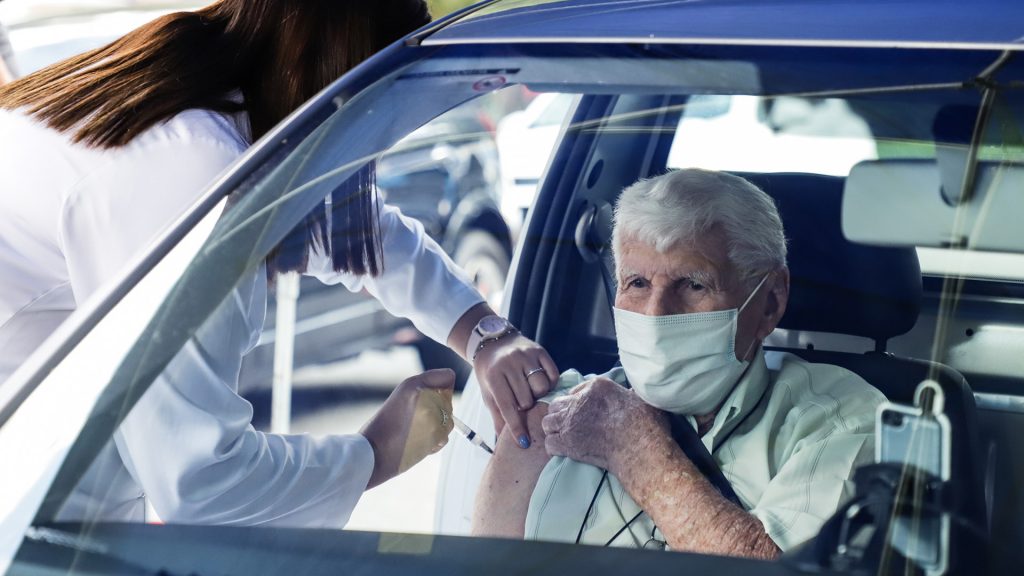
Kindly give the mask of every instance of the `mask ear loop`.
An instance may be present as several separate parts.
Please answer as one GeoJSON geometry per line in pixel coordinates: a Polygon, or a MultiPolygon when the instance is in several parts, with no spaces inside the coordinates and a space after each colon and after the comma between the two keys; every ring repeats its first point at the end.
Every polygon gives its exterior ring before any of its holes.
{"type": "MultiPolygon", "coordinates": [[[[746,308],[749,303],[765,283],[772,273],[773,272],[767,272],[764,276],[742,305],[737,311],[736,317],[738,322],[739,314],[746,308]]],[[[742,356],[742,358],[746,359],[753,348],[756,341],[756,339],[752,339],[750,344],[742,356]]]]}
{"type": "Polygon", "coordinates": [[[765,274],[765,275],[738,310],[737,312],[737,316],[746,308],[749,303],[765,283],[769,276],[771,276],[772,272],[770,272],[765,274]]]}

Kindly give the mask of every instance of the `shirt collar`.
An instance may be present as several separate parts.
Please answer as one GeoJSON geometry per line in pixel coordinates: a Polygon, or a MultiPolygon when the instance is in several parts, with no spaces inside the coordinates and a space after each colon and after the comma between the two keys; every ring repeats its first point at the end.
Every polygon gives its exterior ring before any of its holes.
{"type": "MultiPolygon", "coordinates": [[[[770,374],[766,364],[763,349],[759,349],[756,355],[721,407],[710,430],[701,438],[706,447],[712,452],[728,439],[742,420],[756,408],[765,394],[770,381],[770,374]]],[[[696,429],[696,423],[692,417],[688,418],[696,429]]]]}

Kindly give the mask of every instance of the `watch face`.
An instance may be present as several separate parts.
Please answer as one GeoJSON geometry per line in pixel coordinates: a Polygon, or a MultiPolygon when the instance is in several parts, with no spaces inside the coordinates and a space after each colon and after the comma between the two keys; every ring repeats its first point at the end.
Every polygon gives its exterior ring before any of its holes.
{"type": "Polygon", "coordinates": [[[506,320],[502,318],[494,316],[490,316],[481,320],[479,324],[479,329],[483,337],[486,338],[495,336],[505,331],[508,325],[506,320]]]}

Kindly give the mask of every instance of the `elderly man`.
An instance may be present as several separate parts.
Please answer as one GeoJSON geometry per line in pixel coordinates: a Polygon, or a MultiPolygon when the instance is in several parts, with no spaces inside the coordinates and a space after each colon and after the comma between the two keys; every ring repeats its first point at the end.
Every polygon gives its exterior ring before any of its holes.
{"type": "Polygon", "coordinates": [[[638,182],[623,192],[616,206],[613,242],[618,280],[614,311],[621,366],[599,377],[584,377],[574,370],[563,373],[556,391],[527,414],[534,447],[521,451],[510,434],[503,432],[479,489],[474,520],[475,534],[691,551],[769,559],[815,535],[825,520],[852,494],[851,474],[872,457],[874,412],[884,396],[855,375],[839,367],[808,363],[788,354],[777,371],[768,369],[761,346],[785,312],[790,287],[782,222],[771,198],[747,181],[725,173],[689,169],[638,182]],[[725,498],[697,469],[670,434],[670,417],[681,418],[694,429],[739,498],[736,503],[725,498]]]}

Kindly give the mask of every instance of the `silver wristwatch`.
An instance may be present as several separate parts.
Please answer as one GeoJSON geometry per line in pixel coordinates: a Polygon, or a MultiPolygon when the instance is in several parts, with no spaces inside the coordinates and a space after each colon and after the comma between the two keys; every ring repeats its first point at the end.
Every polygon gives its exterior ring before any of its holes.
{"type": "Polygon", "coordinates": [[[472,330],[467,345],[466,356],[470,361],[475,360],[476,355],[488,344],[502,338],[511,333],[517,332],[517,329],[506,319],[496,315],[489,315],[481,319],[472,330]]]}

